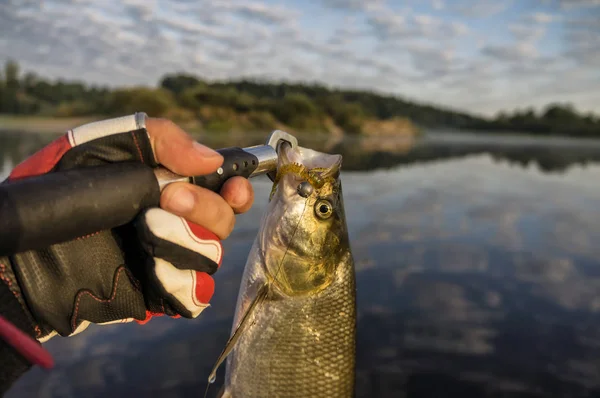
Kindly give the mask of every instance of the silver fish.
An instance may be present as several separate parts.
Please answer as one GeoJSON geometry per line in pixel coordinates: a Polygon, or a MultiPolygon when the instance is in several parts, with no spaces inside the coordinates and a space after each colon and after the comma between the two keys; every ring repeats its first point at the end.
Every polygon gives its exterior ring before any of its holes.
{"type": "Polygon", "coordinates": [[[282,149],[271,199],[245,267],[230,339],[208,380],[213,381],[219,364],[228,356],[225,381],[221,397],[351,397],[354,393],[355,367],[356,297],[354,263],[350,248],[340,178],[342,156],[327,154],[300,147],[293,150],[289,147],[282,149]]]}

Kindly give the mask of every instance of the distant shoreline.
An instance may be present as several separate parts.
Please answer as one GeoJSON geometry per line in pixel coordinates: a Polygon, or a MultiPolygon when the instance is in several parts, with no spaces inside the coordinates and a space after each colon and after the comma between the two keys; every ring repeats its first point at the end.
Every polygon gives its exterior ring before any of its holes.
{"type": "Polygon", "coordinates": [[[49,134],[58,134],[63,133],[73,128],[86,123],[102,119],[102,117],[67,117],[63,118],[36,116],[27,116],[21,115],[17,116],[7,115],[0,115],[0,132],[11,132],[49,134]]]}
{"type": "MultiPolygon", "coordinates": [[[[436,128],[424,128],[419,138],[437,143],[472,145],[482,142],[492,144],[500,138],[502,145],[516,146],[547,145],[559,147],[565,147],[587,145],[594,147],[600,146],[600,139],[596,137],[589,137],[542,135],[533,134],[525,131],[517,133],[509,131],[483,131],[470,129],[436,128]]],[[[0,115],[0,134],[14,133],[60,135],[75,127],[98,120],[102,120],[108,117],[102,115],[79,117],[64,117],[13,115],[0,115]]],[[[182,127],[194,136],[201,135],[214,139],[220,137],[241,136],[239,132],[201,132],[192,124],[181,123],[182,127]]],[[[352,135],[348,137],[368,139],[369,142],[378,141],[384,142],[394,138],[405,139],[409,137],[418,138],[410,134],[406,135],[401,133],[396,135],[388,134],[381,136],[366,134],[358,137],[352,135]]],[[[316,134],[309,134],[312,138],[325,137],[334,138],[327,134],[316,134]]],[[[248,132],[248,134],[241,133],[244,136],[261,136],[256,132],[248,132]]],[[[270,129],[265,129],[264,134],[268,133],[270,129]]],[[[307,133],[300,133],[300,137],[307,133]]],[[[337,139],[343,139],[340,135],[337,139]]]]}
{"type": "MultiPolygon", "coordinates": [[[[30,115],[0,115],[0,133],[9,133],[46,134],[59,134],[67,132],[69,130],[87,123],[106,119],[111,117],[102,115],[75,117],[58,117],[30,115]]],[[[186,129],[191,133],[196,133],[194,126],[190,124],[182,123],[182,128],[186,129]]]]}
{"type": "MultiPolygon", "coordinates": [[[[0,114],[0,132],[7,132],[57,134],[87,123],[112,117],[103,115],[75,117],[60,117],[29,115],[4,115],[0,114]]],[[[383,121],[373,120],[367,121],[364,136],[398,137],[415,136],[420,135],[420,130],[406,120],[398,119],[397,120],[383,121]]],[[[174,121],[191,134],[196,134],[201,132],[207,134],[228,134],[232,133],[239,134],[239,131],[207,131],[201,128],[197,122],[181,121],[174,119],[174,121]]],[[[301,134],[303,133],[287,126],[276,125],[269,128],[265,126],[264,129],[265,134],[270,131],[277,128],[285,130],[293,134],[301,134]]],[[[342,136],[346,134],[342,132],[338,132],[333,135],[342,136]]],[[[330,131],[326,135],[332,135],[330,131]]]]}
{"type": "Polygon", "coordinates": [[[273,82],[252,80],[222,81],[209,81],[200,77],[178,73],[163,75],[156,86],[100,87],[77,81],[56,80],[52,81],[30,72],[21,75],[18,63],[8,59],[0,80],[0,125],[0,129],[28,132],[58,132],[94,120],[143,110],[151,116],[169,118],[191,133],[232,133],[261,132],[280,128],[294,134],[326,133],[335,136],[363,135],[375,137],[418,137],[423,129],[434,130],[453,129],[477,131],[483,134],[494,134],[501,131],[542,136],[585,137],[600,137],[600,116],[589,112],[579,112],[569,103],[551,103],[538,111],[532,108],[518,109],[509,113],[501,112],[495,117],[486,117],[415,102],[395,96],[380,95],[375,92],[332,88],[314,84],[273,82]]]}

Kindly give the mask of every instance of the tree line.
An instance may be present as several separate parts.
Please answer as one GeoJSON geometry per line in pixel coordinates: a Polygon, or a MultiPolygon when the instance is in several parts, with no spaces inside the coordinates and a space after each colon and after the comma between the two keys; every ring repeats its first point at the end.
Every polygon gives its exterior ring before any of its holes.
{"type": "Polygon", "coordinates": [[[556,103],[538,111],[531,108],[510,113],[502,112],[492,119],[425,104],[421,104],[395,96],[366,91],[336,89],[317,84],[277,83],[249,80],[210,82],[189,74],[170,74],[163,77],[156,87],[109,88],[87,84],[83,82],[62,80],[50,81],[31,72],[22,74],[16,61],[7,61],[0,75],[0,113],[18,115],[40,115],[57,117],[117,115],[142,110],[154,116],[161,116],[184,122],[199,122],[205,129],[215,131],[265,129],[284,126],[307,131],[330,131],[337,129],[349,133],[361,133],[366,120],[388,120],[396,118],[408,119],[416,125],[427,128],[449,128],[499,132],[503,131],[547,135],[582,136],[600,136],[600,116],[577,112],[572,105],[556,103]]]}

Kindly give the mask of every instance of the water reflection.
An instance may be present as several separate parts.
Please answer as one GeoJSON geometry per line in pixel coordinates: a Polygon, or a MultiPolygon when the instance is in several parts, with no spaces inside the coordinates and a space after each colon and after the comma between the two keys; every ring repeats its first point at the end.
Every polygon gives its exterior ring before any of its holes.
{"type": "MultiPolygon", "coordinates": [[[[545,139],[537,137],[530,138],[494,136],[484,136],[454,133],[446,134],[433,132],[418,140],[408,137],[348,137],[344,138],[326,135],[304,135],[299,137],[300,145],[327,152],[343,154],[344,158],[344,169],[348,171],[367,171],[382,168],[391,168],[397,166],[460,158],[477,154],[489,154],[494,161],[503,162],[522,167],[536,166],[544,172],[563,172],[573,166],[583,166],[600,162],[600,140],[568,140],[557,138],[545,139]]],[[[22,159],[58,136],[57,134],[37,134],[17,132],[0,132],[0,172],[0,176],[22,159]]],[[[264,143],[265,136],[237,134],[195,134],[197,139],[214,148],[233,146],[245,147],[264,143]]]]}
{"type": "MultiPolygon", "coordinates": [[[[600,189],[588,189],[584,178],[552,177],[499,167],[484,157],[402,170],[404,174],[387,173],[388,184],[410,193],[376,200],[378,217],[353,238],[355,251],[368,258],[359,274],[359,375],[360,396],[406,396],[411,397],[440,396],[587,396],[598,389],[599,374],[597,337],[600,330],[597,303],[600,296],[599,251],[594,245],[567,247],[559,244],[562,238],[545,232],[565,228],[596,242],[597,228],[591,227],[600,217],[593,209],[600,199],[600,189]],[[552,210],[558,206],[562,224],[553,225],[552,210]],[[451,185],[445,184],[440,169],[453,176],[451,185]],[[492,185],[478,184],[478,178],[494,179],[497,183],[492,185]],[[560,197],[574,194],[580,197],[568,204],[560,197]]],[[[593,181],[600,171],[596,168],[585,174],[587,181],[593,181]]]]}
{"type": "MultiPolygon", "coordinates": [[[[600,187],[594,183],[600,176],[600,166],[575,167],[576,162],[597,160],[593,147],[564,149],[536,144],[551,158],[573,151],[567,160],[556,160],[554,164],[571,166],[560,174],[546,173],[544,169],[513,167],[494,159],[512,150],[533,156],[519,145],[491,143],[483,152],[479,143],[448,144],[436,159],[435,143],[414,143],[391,154],[380,148],[372,152],[359,145],[331,141],[327,145],[344,153],[346,170],[378,169],[367,172],[346,171],[343,175],[346,208],[357,269],[358,301],[357,397],[532,397],[597,396],[600,392],[600,247],[600,187]],[[504,152],[492,152],[501,145],[504,152]]],[[[211,308],[195,321],[155,319],[150,326],[127,325],[96,327],[71,339],[56,339],[46,344],[57,359],[58,367],[49,374],[36,369],[23,378],[7,396],[71,397],[88,396],[161,396],[184,397],[202,395],[211,365],[227,339],[242,269],[266,201],[270,183],[261,178],[254,181],[257,205],[250,213],[240,216],[235,233],[225,243],[224,267],[216,275],[217,290],[211,308]]],[[[17,143],[10,161],[18,161],[29,144],[17,143]]],[[[220,371],[216,385],[223,379],[220,371]]]]}

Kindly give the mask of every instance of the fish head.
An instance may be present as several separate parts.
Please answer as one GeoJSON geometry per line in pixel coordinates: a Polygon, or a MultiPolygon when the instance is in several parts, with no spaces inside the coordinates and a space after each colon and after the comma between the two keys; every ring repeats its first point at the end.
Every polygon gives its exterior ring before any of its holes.
{"type": "Polygon", "coordinates": [[[285,295],[305,295],[320,291],[328,286],[335,278],[337,268],[343,257],[349,250],[349,243],[340,178],[342,155],[332,155],[301,147],[281,147],[277,175],[259,239],[267,276],[275,288],[285,295]]]}

